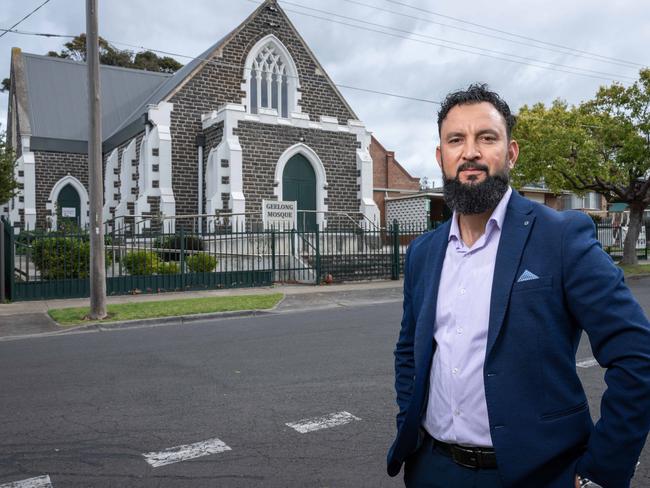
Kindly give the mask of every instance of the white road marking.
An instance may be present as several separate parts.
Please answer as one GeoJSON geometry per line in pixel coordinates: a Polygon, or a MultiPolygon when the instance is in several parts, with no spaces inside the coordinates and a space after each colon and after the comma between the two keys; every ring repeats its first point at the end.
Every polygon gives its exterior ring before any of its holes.
{"type": "Polygon", "coordinates": [[[167,465],[192,459],[208,455],[215,454],[231,450],[231,448],[218,438],[214,438],[208,440],[187,445],[183,445],[169,448],[159,452],[151,452],[143,454],[147,462],[154,468],[167,465]]]}
{"type": "Polygon", "coordinates": [[[0,488],[52,488],[51,480],[48,475],[38,477],[22,480],[9,483],[1,484],[0,488]]]}
{"type": "Polygon", "coordinates": [[[584,360],[576,363],[576,366],[582,368],[587,368],[600,365],[599,364],[596,360],[592,358],[593,359],[584,360]]]}
{"type": "Polygon", "coordinates": [[[301,420],[297,422],[289,423],[285,424],[300,433],[306,433],[319,430],[346,424],[356,420],[361,420],[361,419],[345,411],[341,412],[333,413],[325,416],[301,420]]]}

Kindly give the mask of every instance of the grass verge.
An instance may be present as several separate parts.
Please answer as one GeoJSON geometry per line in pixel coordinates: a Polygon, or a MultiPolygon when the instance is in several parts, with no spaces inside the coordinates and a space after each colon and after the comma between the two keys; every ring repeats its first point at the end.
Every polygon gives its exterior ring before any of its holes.
{"type": "MultiPolygon", "coordinates": [[[[108,317],[101,322],[132,320],[219,312],[249,310],[258,310],[269,309],[275,306],[284,296],[280,293],[273,294],[213,297],[144,302],[113,304],[108,305],[108,317]]],[[[91,323],[85,318],[89,312],[89,307],[73,308],[54,309],[47,311],[51,318],[61,325],[68,326],[91,323]]]]}
{"type": "Polygon", "coordinates": [[[619,265],[624,272],[626,276],[631,276],[643,274],[650,274],[650,264],[639,264],[635,265],[619,265]]]}

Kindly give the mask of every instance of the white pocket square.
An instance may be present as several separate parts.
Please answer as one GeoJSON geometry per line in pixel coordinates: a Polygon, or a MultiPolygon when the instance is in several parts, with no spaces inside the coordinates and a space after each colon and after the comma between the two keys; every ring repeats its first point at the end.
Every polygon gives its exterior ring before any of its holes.
{"type": "Polygon", "coordinates": [[[530,271],[526,269],[518,279],[517,281],[518,283],[523,282],[540,279],[539,278],[539,277],[530,271]]]}

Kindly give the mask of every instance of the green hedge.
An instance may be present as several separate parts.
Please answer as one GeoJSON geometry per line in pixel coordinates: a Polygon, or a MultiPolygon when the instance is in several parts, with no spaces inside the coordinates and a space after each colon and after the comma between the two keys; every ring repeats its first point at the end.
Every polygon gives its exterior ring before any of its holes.
{"type": "MultiPolygon", "coordinates": [[[[89,240],[83,236],[74,237],[42,237],[34,239],[31,243],[30,256],[36,268],[40,272],[41,278],[46,280],[87,278],[89,276],[90,248],[89,240]]],[[[105,259],[106,266],[110,265],[112,261],[111,255],[106,252],[105,259]]]]}
{"type": "Polygon", "coordinates": [[[216,258],[206,253],[197,253],[186,258],[187,268],[192,272],[210,272],[214,270],[216,266],[217,262],[216,258]]]}
{"type": "Polygon", "coordinates": [[[138,251],[134,251],[126,253],[122,260],[122,264],[131,275],[150,275],[158,272],[158,270],[160,263],[158,256],[155,252],[142,250],[138,251]]]}

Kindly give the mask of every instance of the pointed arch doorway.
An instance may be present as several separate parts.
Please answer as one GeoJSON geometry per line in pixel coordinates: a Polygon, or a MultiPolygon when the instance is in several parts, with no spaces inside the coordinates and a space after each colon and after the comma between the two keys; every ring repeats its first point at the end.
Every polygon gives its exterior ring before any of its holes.
{"type": "Polygon", "coordinates": [[[285,165],[282,176],[282,200],[287,201],[296,201],[298,210],[298,231],[315,232],[317,225],[317,220],[315,212],[317,208],[316,181],[316,175],[310,161],[303,155],[299,153],[292,156],[285,165]]]}
{"type": "Polygon", "coordinates": [[[69,224],[77,228],[81,228],[81,199],[79,194],[72,184],[68,183],[60,191],[57,198],[57,206],[61,221],[59,225],[69,224]]]}

